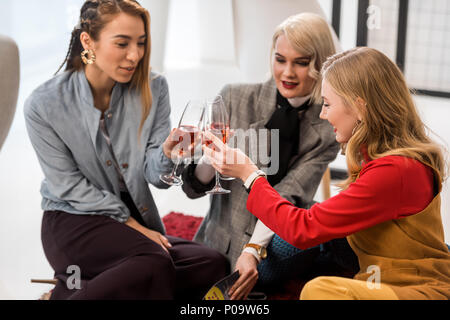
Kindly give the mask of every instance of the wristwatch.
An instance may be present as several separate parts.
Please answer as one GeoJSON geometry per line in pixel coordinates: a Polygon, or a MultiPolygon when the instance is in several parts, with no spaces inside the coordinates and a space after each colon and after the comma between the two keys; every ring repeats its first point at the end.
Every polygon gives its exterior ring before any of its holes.
{"type": "Polygon", "coordinates": [[[267,256],[267,251],[265,247],[257,244],[252,243],[248,243],[244,245],[243,248],[244,249],[248,247],[253,248],[256,250],[261,259],[265,259],[267,256]]]}
{"type": "Polygon", "coordinates": [[[264,171],[260,170],[256,170],[248,177],[244,183],[244,186],[248,193],[250,190],[250,188],[253,183],[257,177],[258,177],[262,176],[267,178],[267,174],[264,171]]]}

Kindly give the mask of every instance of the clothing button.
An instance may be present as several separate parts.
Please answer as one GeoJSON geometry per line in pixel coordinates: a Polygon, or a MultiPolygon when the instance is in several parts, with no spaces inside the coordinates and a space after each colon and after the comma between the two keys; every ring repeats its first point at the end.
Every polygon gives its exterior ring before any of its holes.
{"type": "Polygon", "coordinates": [[[122,168],[125,169],[126,169],[130,166],[126,163],[124,163],[123,165],[122,163],[122,168]]]}
{"type": "Polygon", "coordinates": [[[107,160],[106,163],[107,166],[111,166],[112,165],[112,161],[111,160],[107,160]]]}
{"type": "Polygon", "coordinates": [[[111,119],[112,117],[112,113],[108,113],[107,116],[108,119],[111,119]]]}

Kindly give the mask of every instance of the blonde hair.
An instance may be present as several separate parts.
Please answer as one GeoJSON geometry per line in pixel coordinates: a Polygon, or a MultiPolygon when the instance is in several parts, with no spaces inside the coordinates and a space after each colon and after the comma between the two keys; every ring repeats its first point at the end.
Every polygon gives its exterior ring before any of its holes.
{"type": "Polygon", "coordinates": [[[146,43],[144,55],[138,65],[130,83],[130,89],[136,89],[141,96],[141,114],[142,116],[138,131],[139,138],[144,124],[144,123],[150,112],[152,104],[152,95],[150,87],[150,80],[149,76],[150,70],[151,40],[150,27],[150,16],[148,11],[144,8],[135,0],[86,0],[80,11],[80,20],[77,26],[73,30],[68,52],[64,61],[57,72],[66,64],[65,70],[73,71],[77,71],[82,69],[84,65],[81,60],[81,53],[83,49],[80,39],[81,32],[87,32],[94,41],[98,41],[101,32],[105,25],[114,19],[121,12],[139,17],[143,20],[146,36],[146,43]]]}
{"type": "Polygon", "coordinates": [[[397,65],[381,52],[371,48],[359,47],[332,56],[323,64],[322,76],[327,82],[342,99],[347,107],[352,108],[361,115],[362,120],[347,143],[345,150],[349,176],[340,186],[345,189],[356,180],[362,167],[362,148],[367,150],[367,155],[371,160],[391,155],[399,155],[415,159],[431,167],[439,174],[441,179],[445,179],[445,163],[441,147],[430,139],[427,135],[424,124],[420,118],[403,75],[397,65]],[[366,104],[359,103],[361,98],[366,104]]]}
{"type": "Polygon", "coordinates": [[[310,58],[309,71],[309,76],[315,81],[312,93],[311,103],[321,103],[322,99],[321,94],[321,75],[320,71],[325,60],[330,56],[336,53],[336,50],[328,23],[319,15],[311,13],[302,13],[288,17],[275,30],[273,37],[271,52],[271,61],[273,55],[277,40],[280,35],[285,35],[291,45],[297,52],[310,58]]]}

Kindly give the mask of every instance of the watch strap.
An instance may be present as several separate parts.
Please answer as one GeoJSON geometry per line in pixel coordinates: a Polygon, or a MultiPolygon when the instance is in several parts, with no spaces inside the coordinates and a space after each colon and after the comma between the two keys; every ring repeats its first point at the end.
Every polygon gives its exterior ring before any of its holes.
{"type": "Polygon", "coordinates": [[[249,191],[251,186],[257,177],[258,177],[262,176],[267,177],[266,173],[264,171],[260,170],[257,170],[250,174],[250,175],[246,180],[244,183],[244,186],[247,191],[249,191]]]}
{"type": "MultiPolygon", "coordinates": [[[[266,248],[260,245],[252,243],[248,243],[244,245],[243,248],[245,250],[249,248],[254,249],[257,253],[261,259],[265,259],[267,255],[267,251],[266,248]]],[[[259,259],[258,260],[259,262],[259,259]]]]}

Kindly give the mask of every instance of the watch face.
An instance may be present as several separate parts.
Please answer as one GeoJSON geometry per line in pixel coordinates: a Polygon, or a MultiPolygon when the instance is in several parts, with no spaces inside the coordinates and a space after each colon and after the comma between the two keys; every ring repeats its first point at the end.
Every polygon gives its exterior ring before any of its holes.
{"type": "Polygon", "coordinates": [[[267,251],[265,247],[261,247],[260,253],[260,257],[263,259],[265,259],[267,256],[267,251]]]}

